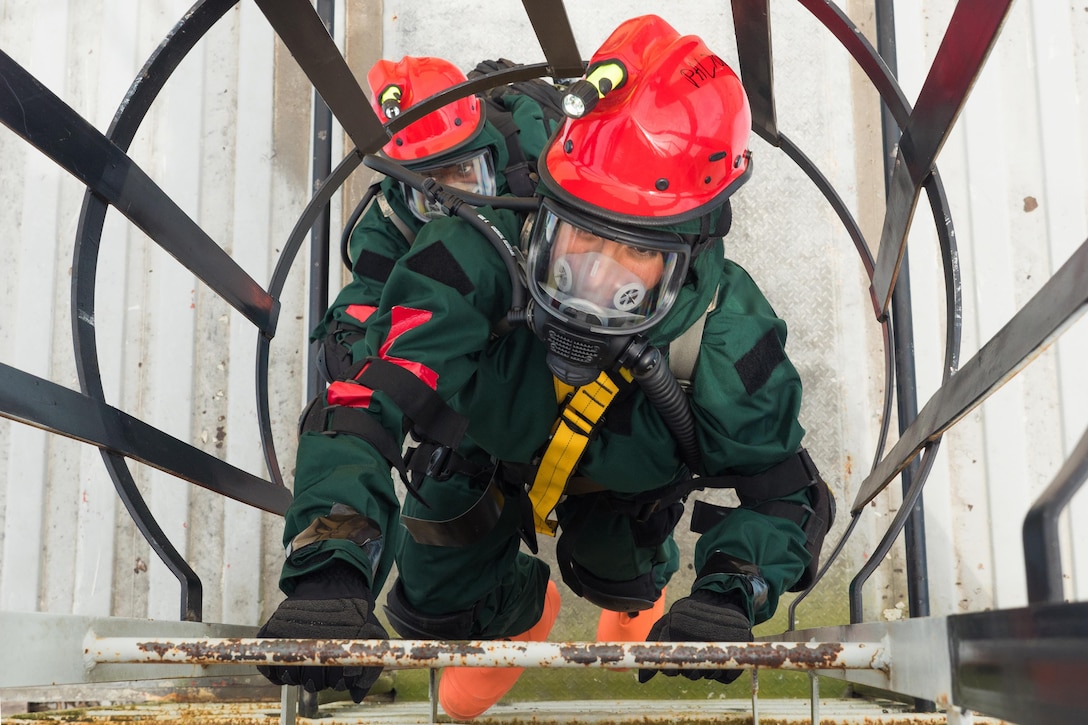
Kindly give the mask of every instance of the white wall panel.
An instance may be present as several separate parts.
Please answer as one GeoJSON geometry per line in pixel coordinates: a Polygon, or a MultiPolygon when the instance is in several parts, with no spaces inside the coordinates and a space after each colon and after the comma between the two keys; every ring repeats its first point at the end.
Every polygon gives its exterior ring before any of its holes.
{"type": "MultiPolygon", "coordinates": [[[[267,285],[274,262],[309,193],[309,109],[313,95],[254,4],[240,2],[182,63],[153,105],[131,146],[130,156],[260,284],[267,285]]],[[[107,402],[255,475],[266,476],[255,419],[254,366],[257,331],[177,262],[111,208],[103,233],[96,289],[95,326],[107,402]]],[[[0,510],[5,519],[0,597],[3,608],[177,619],[180,587],[140,535],[117,496],[97,449],[3,420],[0,427],[4,472],[0,510]]],[[[2,168],[4,254],[0,360],[78,390],[68,314],[73,240],[83,192],[81,185],[5,128],[0,133],[2,168]]],[[[188,0],[133,3],[0,3],[0,47],[104,132],[141,66],[192,4],[188,0]]],[[[129,466],[156,519],[203,580],[206,620],[253,623],[279,599],[272,562],[279,559],[278,519],[139,464],[129,466]]],[[[304,349],[302,286],[293,280],[285,296],[271,376],[291,400],[291,413],[280,404],[272,413],[278,441],[290,441],[301,402],[300,350],[304,349]]]]}
{"type": "MultiPolygon", "coordinates": [[[[246,261],[245,267],[257,280],[268,280],[273,263],[269,242],[272,232],[270,225],[273,89],[267,70],[272,64],[273,33],[254,4],[246,3],[241,6],[239,51],[238,92],[237,134],[235,142],[234,219],[231,250],[234,257],[246,261]]],[[[256,623],[260,613],[259,601],[253,594],[259,590],[260,560],[250,554],[260,549],[260,512],[229,500],[224,506],[222,525],[225,552],[222,576],[222,621],[234,623],[256,623]]],[[[233,311],[230,332],[230,362],[227,381],[227,419],[232,424],[226,428],[225,448],[228,458],[244,469],[257,472],[264,467],[257,427],[243,424],[256,419],[252,366],[242,361],[255,359],[257,336],[254,330],[243,322],[239,313],[233,311]]]]}
{"type": "MultiPolygon", "coordinates": [[[[58,205],[60,185],[51,162],[34,152],[14,156],[12,166],[18,165],[23,186],[22,203],[5,214],[17,213],[19,224],[5,234],[7,243],[16,245],[16,257],[7,269],[14,292],[4,316],[12,344],[7,359],[16,367],[41,376],[49,376],[53,326],[64,322],[63,315],[58,320],[54,285],[63,247],[58,240],[58,217],[48,212],[58,205]]],[[[47,540],[50,527],[45,522],[49,440],[42,432],[21,427],[13,430],[5,480],[18,484],[18,489],[9,489],[4,515],[5,542],[13,542],[15,547],[5,546],[0,573],[0,607],[33,612],[43,605],[43,552],[49,549],[38,544],[47,540]]],[[[67,47],[54,48],[50,28],[67,26],[67,7],[61,3],[40,9],[42,22],[29,29],[19,50],[39,71],[41,83],[54,91],[64,87],[67,47]]]]}

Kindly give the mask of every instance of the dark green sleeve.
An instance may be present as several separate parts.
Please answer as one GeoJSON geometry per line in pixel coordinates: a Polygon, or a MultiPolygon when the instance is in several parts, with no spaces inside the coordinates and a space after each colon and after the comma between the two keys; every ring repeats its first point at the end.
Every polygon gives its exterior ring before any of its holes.
{"type": "MultiPolygon", "coordinates": [[[[397,361],[432,386],[447,404],[469,420],[469,435],[493,455],[509,460],[526,460],[546,436],[555,418],[556,404],[552,378],[545,365],[542,346],[526,327],[496,338],[491,332],[507,313],[511,303],[511,282],[501,256],[489,241],[460,219],[441,219],[427,223],[409,254],[402,258],[389,278],[378,314],[367,331],[367,347],[386,359],[397,361]]],[[[485,208],[481,211],[496,222],[509,239],[517,231],[518,219],[513,213],[485,208]]],[[[387,396],[379,393],[374,397],[382,407],[383,423],[391,433],[399,431],[402,422],[387,396]]]]}
{"type": "MultiPolygon", "coordinates": [[[[328,309],[322,321],[311,333],[311,340],[323,339],[336,320],[354,326],[359,322],[349,308],[354,305],[377,306],[386,281],[396,261],[408,251],[410,244],[374,201],[369,206],[354,229],[349,240],[349,257],[353,265],[351,280],[342,288],[328,309]]],[[[416,233],[422,225],[399,200],[399,188],[387,179],[383,184],[383,192],[390,201],[390,206],[416,233]]]]}
{"type": "MultiPolygon", "coordinates": [[[[446,399],[456,394],[473,374],[476,361],[488,343],[492,323],[505,313],[510,301],[510,283],[503,261],[487,241],[460,219],[439,219],[426,224],[409,252],[398,259],[386,281],[378,311],[367,325],[366,351],[410,370],[446,399]]],[[[333,504],[347,505],[381,526],[387,540],[371,584],[376,592],[391,567],[395,539],[400,536],[399,509],[388,464],[371,444],[349,434],[302,434],[296,459],[295,497],[287,513],[284,534],[285,545],[316,518],[328,514],[333,504]]],[[[330,540],[308,546],[288,559],[284,566],[280,587],[289,592],[295,578],[327,563],[329,557],[345,559],[369,574],[369,567],[360,548],[344,540],[330,540]]],[[[387,394],[375,390],[370,401],[353,405],[382,425],[397,445],[403,440],[402,413],[387,394]]],[[[492,213],[508,233],[516,232],[516,219],[511,213],[492,213]]],[[[352,384],[340,383],[330,387],[327,401],[334,404],[334,392],[352,384]]]]}
{"type": "Polygon", "coordinates": [[[706,473],[716,475],[730,471],[743,474],[757,473],[782,460],[798,448],[804,433],[797,419],[801,401],[801,382],[796,370],[784,352],[786,328],[749,275],[736,264],[726,261],[719,293],[719,305],[708,316],[695,372],[693,404],[706,473]]]}
{"type": "Polygon", "coordinates": [[[345,539],[326,540],[304,547],[287,558],[281,572],[280,587],[286,593],[293,591],[295,578],[327,565],[332,558],[350,563],[366,575],[374,594],[381,589],[390,571],[402,528],[399,521],[400,508],[387,463],[363,440],[347,434],[329,435],[311,431],[300,436],[295,462],[294,498],[285,516],[283,542],[285,547],[317,518],[329,515],[334,505],[348,506],[377,524],[384,536],[378,562],[371,561],[362,548],[345,539]]]}
{"type": "Polygon", "coordinates": [[[542,153],[554,129],[547,124],[540,106],[536,101],[528,96],[511,93],[504,97],[504,102],[512,114],[515,124],[519,128],[518,141],[527,158],[538,159],[542,153]]]}

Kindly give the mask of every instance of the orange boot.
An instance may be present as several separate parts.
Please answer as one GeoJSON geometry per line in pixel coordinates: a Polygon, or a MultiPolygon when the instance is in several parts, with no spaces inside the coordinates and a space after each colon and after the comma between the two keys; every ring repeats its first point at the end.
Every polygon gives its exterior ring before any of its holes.
{"type": "Polygon", "coordinates": [[[618,612],[607,610],[602,610],[600,615],[597,632],[597,642],[644,642],[653,624],[664,615],[666,589],[663,589],[660,596],[650,609],[632,612],[618,612]]]}
{"type": "MultiPolygon", "coordinates": [[[[663,616],[665,607],[665,599],[666,589],[663,589],[659,597],[650,609],[632,612],[618,612],[607,610],[602,610],[599,618],[596,641],[601,642],[644,642],[655,622],[663,616]]],[[[613,671],[623,672],[627,670],[618,668],[613,671]]]]}
{"type": "MultiPolygon", "coordinates": [[[[439,701],[444,711],[455,720],[470,720],[484,713],[512,688],[523,671],[523,668],[511,667],[488,668],[484,667],[451,667],[444,670],[439,683],[439,701]]],[[[508,638],[512,641],[545,641],[559,615],[560,597],[557,586],[553,581],[549,581],[546,590],[543,613],[537,623],[524,633],[508,638]]]]}

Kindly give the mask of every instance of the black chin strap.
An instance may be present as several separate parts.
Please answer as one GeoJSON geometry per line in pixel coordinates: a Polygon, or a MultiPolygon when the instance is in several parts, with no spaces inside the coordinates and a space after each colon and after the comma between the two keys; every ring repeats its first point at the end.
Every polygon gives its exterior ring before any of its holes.
{"type": "Polygon", "coordinates": [[[712,233],[713,237],[725,237],[729,232],[731,227],[732,219],[731,204],[727,199],[722,208],[722,212],[712,233]]]}
{"type": "Polygon", "coordinates": [[[692,259],[698,257],[710,244],[711,240],[726,236],[731,228],[732,218],[730,201],[726,200],[722,207],[721,213],[713,227],[710,226],[710,213],[700,218],[700,230],[697,237],[692,245],[692,259]]]}

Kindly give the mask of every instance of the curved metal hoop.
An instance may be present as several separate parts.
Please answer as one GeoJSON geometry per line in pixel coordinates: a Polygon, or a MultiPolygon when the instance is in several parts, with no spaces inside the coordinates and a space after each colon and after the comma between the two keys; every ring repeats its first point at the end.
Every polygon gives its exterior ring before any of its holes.
{"type": "MultiPolygon", "coordinates": [[[[819,170],[777,127],[770,67],[771,41],[767,3],[732,1],[743,80],[752,102],[754,129],[769,143],[780,148],[800,167],[823,194],[840,219],[852,240],[871,284],[870,293],[876,318],[882,327],[885,363],[885,383],[882,422],[870,472],[875,471],[883,457],[891,415],[897,353],[891,311],[884,312],[884,304],[873,285],[876,267],[873,254],[845,205],[819,170]]],[[[908,126],[912,110],[896,80],[878,53],[845,14],[831,0],[798,0],[839,41],[870,80],[901,132],[908,126]]],[[[938,172],[934,168],[924,183],[937,231],[945,277],[946,340],[943,373],[945,381],[958,366],[962,305],[958,258],[951,217],[938,172]]],[[[821,580],[854,530],[858,511],[810,586],[792,601],[789,608],[789,627],[794,627],[796,607],[821,580]]],[[[906,516],[893,521],[884,538],[893,542],[906,523],[906,516]]],[[[931,466],[926,464],[911,485],[919,496],[931,466]]],[[[865,567],[854,580],[852,591],[858,592],[873,569],[865,567]]],[[[928,458],[932,458],[939,444],[936,440],[928,458]]]]}
{"type": "MultiPolygon", "coordinates": [[[[94,296],[99,248],[108,203],[89,189],[85,195],[76,233],[72,275],[72,313],[73,335],[79,383],[84,393],[101,401],[105,400],[98,358],[94,319],[94,296]]],[[[177,66],[204,35],[239,0],[208,0],[200,3],[179,23],[149,59],[129,90],[107,133],[108,138],[121,150],[127,150],[151,104],[177,66]]],[[[202,620],[202,586],[199,578],[172,544],[155,519],[138,489],[124,457],[103,449],[102,456],[118,494],[144,537],[181,584],[181,620],[196,621],[202,620]]]]}

